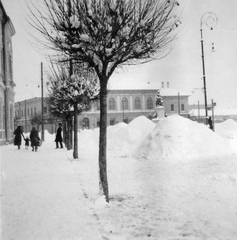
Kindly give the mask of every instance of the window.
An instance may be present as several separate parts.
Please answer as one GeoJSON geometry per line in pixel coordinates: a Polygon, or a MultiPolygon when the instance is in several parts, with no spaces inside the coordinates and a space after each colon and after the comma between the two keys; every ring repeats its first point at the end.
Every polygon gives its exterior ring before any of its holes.
{"type": "Polygon", "coordinates": [[[139,97],[136,97],[134,102],[135,104],[134,103],[135,107],[134,106],[135,110],[137,110],[141,109],[141,101],[139,97]]]}
{"type": "Polygon", "coordinates": [[[116,119],[114,118],[110,118],[110,125],[115,125],[115,123],[116,119]]]}
{"type": "Polygon", "coordinates": [[[36,108],[34,108],[34,115],[36,115],[36,108]]]}
{"type": "Polygon", "coordinates": [[[151,97],[148,97],[147,100],[147,109],[153,109],[153,101],[151,97]]]}
{"type": "Polygon", "coordinates": [[[23,117],[23,110],[21,110],[21,117],[23,117]]]}
{"type": "Polygon", "coordinates": [[[9,71],[10,81],[13,81],[13,77],[12,64],[12,58],[9,54],[9,71]]]}
{"type": "Polygon", "coordinates": [[[125,96],[122,100],[122,109],[124,110],[128,110],[129,109],[128,106],[128,100],[125,96]]]}
{"type": "Polygon", "coordinates": [[[181,104],[181,111],[185,111],[185,107],[184,104],[181,104]]]}
{"type": "Polygon", "coordinates": [[[31,107],[31,116],[33,116],[33,109],[31,107]]]}
{"type": "Polygon", "coordinates": [[[27,114],[29,117],[30,113],[29,109],[27,109],[27,110],[27,114]]]}
{"type": "Polygon", "coordinates": [[[112,96],[109,100],[109,110],[116,110],[115,101],[115,100],[112,96]]]}
{"type": "Polygon", "coordinates": [[[173,113],[174,109],[174,104],[171,104],[171,110],[173,113]]]}

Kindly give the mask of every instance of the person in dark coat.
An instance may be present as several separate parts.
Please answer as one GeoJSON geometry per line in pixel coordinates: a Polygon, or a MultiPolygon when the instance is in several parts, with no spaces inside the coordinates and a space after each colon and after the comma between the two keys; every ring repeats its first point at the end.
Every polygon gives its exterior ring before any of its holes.
{"type": "Polygon", "coordinates": [[[21,136],[24,138],[23,132],[21,126],[18,126],[16,130],[15,130],[13,134],[15,135],[14,141],[14,145],[18,146],[18,149],[20,149],[22,138],[21,140],[21,136]]]}
{"type": "Polygon", "coordinates": [[[62,128],[62,124],[60,123],[57,125],[59,126],[56,133],[56,138],[55,139],[56,145],[56,149],[58,149],[59,147],[58,143],[60,143],[60,148],[64,148],[63,147],[62,140],[62,134],[61,136],[62,128]]]}
{"type": "Polygon", "coordinates": [[[209,117],[208,120],[209,127],[212,131],[213,129],[213,123],[211,117],[209,117]]]}
{"type": "Polygon", "coordinates": [[[24,138],[25,142],[25,149],[28,150],[30,140],[27,135],[25,139],[24,138]]]}
{"type": "Polygon", "coordinates": [[[39,145],[40,139],[38,133],[38,132],[35,127],[32,127],[32,129],[30,133],[30,139],[31,143],[32,151],[37,151],[39,145]]]}

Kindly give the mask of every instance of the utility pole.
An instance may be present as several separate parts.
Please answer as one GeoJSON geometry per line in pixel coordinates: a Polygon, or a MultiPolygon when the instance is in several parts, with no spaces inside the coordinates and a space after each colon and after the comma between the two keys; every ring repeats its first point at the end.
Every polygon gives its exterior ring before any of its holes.
{"type": "Polygon", "coordinates": [[[25,102],[25,127],[24,131],[27,132],[27,122],[26,115],[27,117],[26,110],[26,99],[25,102]]]}
{"type": "Polygon", "coordinates": [[[214,120],[215,122],[214,117],[214,106],[216,106],[216,102],[215,104],[212,98],[211,103],[212,101],[212,117],[213,127],[213,131],[215,131],[215,127],[214,120]]]}
{"type": "Polygon", "coordinates": [[[207,99],[206,82],[205,68],[204,57],[203,36],[203,31],[202,27],[204,23],[205,24],[212,30],[216,25],[218,21],[218,20],[217,16],[213,13],[211,12],[206,12],[202,17],[200,23],[201,43],[202,61],[203,74],[204,94],[205,108],[206,124],[208,123],[207,119],[208,115],[207,104],[207,99]]]}
{"type": "Polygon", "coordinates": [[[41,61],[41,108],[42,120],[41,118],[42,122],[42,128],[41,137],[41,141],[44,141],[44,117],[43,119],[44,111],[44,106],[43,91],[43,64],[41,61]]]}

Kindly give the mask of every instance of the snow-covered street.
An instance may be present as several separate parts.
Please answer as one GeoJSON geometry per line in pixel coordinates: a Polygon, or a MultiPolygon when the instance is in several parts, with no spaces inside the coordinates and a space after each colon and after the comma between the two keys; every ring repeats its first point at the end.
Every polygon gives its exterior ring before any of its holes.
{"type": "Polygon", "coordinates": [[[232,240],[237,238],[237,154],[236,149],[237,123],[229,120],[216,126],[215,134],[205,126],[178,116],[171,116],[161,121],[157,125],[142,117],[135,119],[128,125],[121,123],[114,126],[108,127],[108,176],[110,195],[110,203],[106,204],[104,200],[98,197],[98,129],[92,130],[85,130],[79,133],[79,160],[71,159],[72,152],[65,149],[55,149],[54,137],[46,133],[46,140],[36,153],[25,149],[23,145],[19,151],[14,145],[1,146],[1,202],[2,240],[89,240],[106,239],[112,240],[151,239],[155,240],[172,239],[181,239],[196,240],[211,239],[232,240]],[[212,153],[205,153],[207,145],[212,153]],[[199,144],[194,153],[195,144],[199,144]],[[213,151],[216,147],[216,156],[213,151]],[[222,129],[226,129],[224,135],[222,129]]]}
{"type": "Polygon", "coordinates": [[[1,201],[2,213],[2,238],[7,240],[14,239],[20,240],[35,239],[102,239],[97,222],[88,206],[87,200],[83,194],[81,185],[71,164],[66,158],[65,150],[56,150],[53,143],[45,144],[41,147],[37,153],[30,150],[25,150],[24,147],[19,151],[12,145],[1,147],[2,165],[2,197],[1,201]]]}

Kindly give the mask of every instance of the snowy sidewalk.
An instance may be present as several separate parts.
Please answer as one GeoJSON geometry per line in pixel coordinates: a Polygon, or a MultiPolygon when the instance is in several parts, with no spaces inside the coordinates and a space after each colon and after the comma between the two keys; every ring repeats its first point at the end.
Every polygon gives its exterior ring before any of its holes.
{"type": "Polygon", "coordinates": [[[1,240],[7,240],[85,240],[101,240],[103,238],[99,229],[98,221],[91,210],[88,206],[88,201],[83,194],[78,177],[70,161],[67,161],[66,153],[66,149],[55,149],[54,142],[46,142],[39,148],[38,152],[32,152],[31,149],[25,150],[23,145],[21,150],[17,150],[15,145],[0,146],[1,166],[1,222],[1,240]]]}

